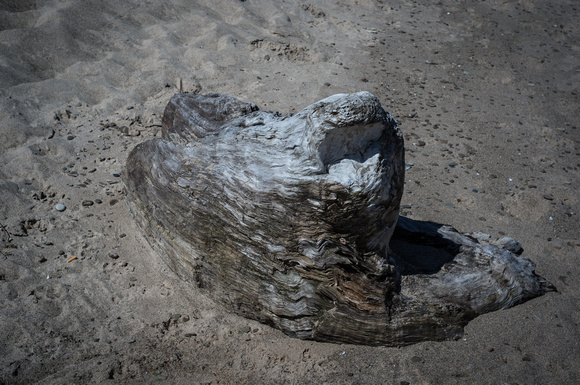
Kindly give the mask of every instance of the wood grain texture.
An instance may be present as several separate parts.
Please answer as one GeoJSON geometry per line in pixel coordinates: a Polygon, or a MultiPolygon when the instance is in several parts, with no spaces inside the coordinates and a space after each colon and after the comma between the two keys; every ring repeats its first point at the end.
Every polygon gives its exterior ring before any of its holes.
{"type": "Polygon", "coordinates": [[[175,95],[164,110],[162,137],[139,144],[130,154],[124,176],[130,209],[152,245],[179,276],[194,282],[211,297],[241,315],[273,325],[290,335],[306,339],[376,345],[402,345],[425,340],[441,340],[460,336],[464,325],[479,314],[512,306],[548,291],[553,287],[534,273],[534,263],[511,252],[519,244],[508,238],[494,244],[484,235],[461,235],[450,227],[402,219],[397,223],[404,178],[404,152],[402,135],[394,119],[369,92],[334,95],[291,115],[260,111],[256,106],[225,95],[175,95]]]}

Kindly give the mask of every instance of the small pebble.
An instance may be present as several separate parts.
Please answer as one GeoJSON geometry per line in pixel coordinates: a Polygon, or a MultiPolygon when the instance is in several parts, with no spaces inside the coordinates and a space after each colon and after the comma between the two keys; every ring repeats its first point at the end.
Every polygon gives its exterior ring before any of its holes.
{"type": "Polygon", "coordinates": [[[98,204],[101,204],[103,202],[99,199],[95,199],[94,202],[98,204]]]}
{"type": "Polygon", "coordinates": [[[55,209],[60,212],[64,211],[66,208],[66,206],[64,204],[60,203],[55,206],[55,209]]]}
{"type": "Polygon", "coordinates": [[[113,173],[112,175],[115,177],[119,177],[122,176],[118,173],[113,173]]]}
{"type": "Polygon", "coordinates": [[[93,201],[89,200],[86,200],[82,201],[82,206],[88,207],[93,205],[94,203],[93,201]]]}
{"type": "Polygon", "coordinates": [[[119,255],[115,253],[111,252],[108,256],[113,259],[115,260],[119,258],[119,255]]]}

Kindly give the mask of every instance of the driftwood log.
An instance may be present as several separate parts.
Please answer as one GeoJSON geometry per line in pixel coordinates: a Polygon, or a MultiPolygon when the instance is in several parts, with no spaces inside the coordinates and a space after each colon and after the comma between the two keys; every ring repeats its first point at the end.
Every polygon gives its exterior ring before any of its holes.
{"type": "Polygon", "coordinates": [[[256,105],[224,95],[175,95],[164,111],[162,137],[139,144],[130,154],[124,176],[130,210],[152,245],[179,276],[194,282],[211,297],[241,315],[269,324],[290,335],[305,339],[375,345],[402,345],[427,340],[440,340],[461,337],[464,326],[477,315],[516,305],[554,288],[548,282],[534,273],[534,263],[517,255],[522,247],[510,237],[494,241],[484,234],[460,234],[451,227],[399,217],[399,204],[403,192],[404,156],[403,137],[393,117],[382,108],[377,98],[367,92],[331,96],[293,115],[259,111],[256,105]]]}

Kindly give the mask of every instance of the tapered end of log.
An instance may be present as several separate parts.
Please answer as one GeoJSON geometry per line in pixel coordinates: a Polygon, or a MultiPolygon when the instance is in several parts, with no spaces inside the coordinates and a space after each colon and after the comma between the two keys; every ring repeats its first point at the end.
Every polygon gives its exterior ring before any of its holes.
{"type": "Polygon", "coordinates": [[[519,244],[510,239],[491,242],[488,238],[459,233],[448,226],[412,221],[398,216],[404,178],[403,137],[394,119],[382,108],[377,98],[367,92],[334,95],[291,115],[260,111],[256,106],[225,95],[175,95],[164,112],[162,137],[138,145],[129,155],[123,179],[126,184],[130,209],[152,246],[182,278],[196,283],[204,292],[238,314],[273,325],[289,335],[307,339],[375,345],[403,345],[425,340],[440,340],[459,337],[465,324],[480,314],[510,307],[554,289],[548,282],[534,273],[534,263],[513,253],[519,244]]]}

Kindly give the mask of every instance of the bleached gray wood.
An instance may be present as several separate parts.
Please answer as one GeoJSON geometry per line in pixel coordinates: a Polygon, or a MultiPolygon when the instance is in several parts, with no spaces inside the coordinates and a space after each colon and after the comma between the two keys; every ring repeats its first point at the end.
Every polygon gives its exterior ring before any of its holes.
{"type": "MultiPolygon", "coordinates": [[[[152,245],[174,270],[185,279],[193,281],[211,297],[241,315],[273,325],[288,334],[300,338],[377,345],[402,345],[430,339],[439,340],[460,336],[464,325],[479,314],[508,307],[544,293],[552,286],[534,273],[533,263],[495,245],[484,236],[460,234],[449,227],[401,219],[390,248],[389,244],[397,223],[404,176],[403,137],[393,118],[369,92],[334,95],[291,115],[260,111],[256,106],[225,95],[175,95],[164,110],[162,137],[138,145],[130,154],[124,176],[130,209],[152,245]]],[[[520,245],[507,239],[496,244],[512,247],[520,245]]]]}

